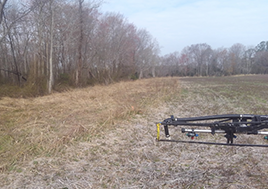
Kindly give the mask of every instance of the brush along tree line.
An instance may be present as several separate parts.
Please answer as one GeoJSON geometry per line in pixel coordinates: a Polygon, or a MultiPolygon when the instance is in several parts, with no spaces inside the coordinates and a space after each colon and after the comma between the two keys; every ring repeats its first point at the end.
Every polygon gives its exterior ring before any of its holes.
{"type": "Polygon", "coordinates": [[[222,48],[214,50],[207,44],[196,44],[184,48],[181,53],[175,52],[161,57],[158,43],[149,32],[144,29],[139,29],[134,25],[128,22],[124,16],[116,13],[100,13],[101,0],[86,1],[82,0],[71,1],[63,0],[23,0],[18,2],[14,0],[0,0],[0,84],[5,86],[16,85],[21,87],[34,86],[38,89],[38,93],[47,93],[61,85],[74,86],[84,86],[99,83],[107,84],[126,79],[136,79],[145,77],[166,76],[203,76],[260,73],[268,73],[268,42],[263,41],[254,48],[247,48],[241,44],[236,44],[229,48],[222,48]]]}

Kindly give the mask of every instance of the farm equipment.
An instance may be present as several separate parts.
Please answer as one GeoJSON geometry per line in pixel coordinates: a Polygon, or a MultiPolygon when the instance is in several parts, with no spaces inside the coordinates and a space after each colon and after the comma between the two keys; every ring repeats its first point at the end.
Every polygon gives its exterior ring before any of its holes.
{"type": "Polygon", "coordinates": [[[192,143],[205,144],[219,145],[240,146],[268,147],[268,145],[250,144],[236,144],[232,141],[237,137],[236,134],[259,135],[266,135],[264,139],[268,140],[268,131],[264,131],[263,129],[268,129],[268,115],[262,115],[240,114],[226,114],[224,115],[217,115],[196,117],[182,118],[176,118],[173,116],[164,120],[163,122],[157,123],[157,141],[170,142],[192,143]],[[193,141],[194,138],[200,136],[198,135],[202,133],[221,134],[227,139],[227,143],[204,142],[200,141],[193,141]],[[186,133],[187,136],[193,140],[172,140],[169,131],[170,126],[176,127],[180,126],[182,133],[186,133]],[[161,124],[164,127],[165,139],[160,139],[160,128],[161,124]]]}

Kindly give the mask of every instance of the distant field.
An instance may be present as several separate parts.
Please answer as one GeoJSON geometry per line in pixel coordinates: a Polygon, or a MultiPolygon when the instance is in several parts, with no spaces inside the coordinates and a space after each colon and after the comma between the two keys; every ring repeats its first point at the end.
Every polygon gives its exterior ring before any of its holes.
{"type": "MultiPolygon", "coordinates": [[[[195,95],[203,96],[202,98],[205,100],[204,98],[211,102],[215,102],[215,109],[211,113],[211,110],[207,110],[207,113],[205,109],[203,114],[212,113],[223,112],[236,113],[244,113],[261,114],[268,115],[268,103],[268,75],[250,75],[248,76],[238,76],[226,77],[204,78],[182,78],[181,81],[189,82],[190,86],[192,84],[196,86],[193,90],[194,90],[195,95]],[[227,103],[224,103],[226,99],[227,103]]],[[[191,90],[186,84],[186,90],[191,90]]]]}
{"type": "MultiPolygon", "coordinates": [[[[75,90],[32,99],[18,99],[4,98],[0,100],[0,156],[1,160],[0,187],[7,188],[148,188],[267,188],[268,182],[268,157],[267,148],[237,147],[189,144],[156,142],[156,128],[155,123],[167,118],[171,115],[178,117],[184,117],[221,114],[268,114],[268,75],[253,75],[248,76],[201,78],[161,78],[119,83],[109,86],[99,86],[91,88],[75,90]]],[[[261,136],[239,135],[234,143],[268,144],[261,136]]],[[[227,142],[223,135],[215,135],[203,134],[195,140],[200,141],[208,141],[227,142]]],[[[174,128],[169,131],[173,139],[190,140],[184,134],[180,133],[180,128],[174,128]]],[[[160,137],[164,137],[162,129],[160,137]]]]}

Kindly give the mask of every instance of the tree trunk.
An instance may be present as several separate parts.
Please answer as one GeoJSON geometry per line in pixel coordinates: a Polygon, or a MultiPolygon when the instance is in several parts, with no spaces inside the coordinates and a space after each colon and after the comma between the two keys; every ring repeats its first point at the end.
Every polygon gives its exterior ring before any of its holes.
{"type": "Polygon", "coordinates": [[[79,0],[79,28],[80,32],[78,48],[78,58],[76,74],[76,85],[77,87],[80,83],[81,81],[81,77],[82,61],[82,51],[83,35],[83,21],[82,6],[83,0],[79,0]]]}
{"type": "Polygon", "coordinates": [[[15,71],[17,74],[18,82],[19,86],[21,83],[19,71],[18,66],[17,60],[15,54],[15,52],[13,44],[13,38],[12,38],[10,33],[8,33],[9,40],[10,42],[10,46],[11,50],[14,63],[15,67],[15,71]]]}
{"type": "Polygon", "coordinates": [[[50,0],[51,17],[50,34],[50,51],[49,68],[49,76],[48,89],[48,93],[50,94],[52,90],[53,78],[53,64],[52,60],[53,56],[53,37],[54,21],[54,11],[52,7],[53,0],[50,0]]]}
{"type": "Polygon", "coordinates": [[[143,75],[143,70],[141,69],[140,68],[139,79],[142,79],[143,75]]]}

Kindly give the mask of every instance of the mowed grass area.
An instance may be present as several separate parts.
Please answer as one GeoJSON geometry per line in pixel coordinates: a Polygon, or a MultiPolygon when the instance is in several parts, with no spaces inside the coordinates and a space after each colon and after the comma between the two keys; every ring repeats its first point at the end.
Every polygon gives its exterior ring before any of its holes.
{"type": "MultiPolygon", "coordinates": [[[[268,75],[254,75],[250,76],[221,77],[209,78],[161,78],[119,83],[111,86],[99,86],[91,88],[76,90],[35,99],[15,99],[3,98],[1,102],[20,104],[29,104],[23,110],[27,109],[34,119],[22,119],[27,116],[26,111],[15,111],[15,105],[9,107],[11,122],[5,121],[5,125],[11,124],[15,130],[14,122],[20,122],[24,127],[18,127],[20,132],[24,131],[24,142],[10,140],[10,147],[19,145],[30,155],[14,154],[17,160],[5,167],[0,174],[0,188],[7,188],[147,188],[266,188],[268,184],[268,157],[267,148],[239,147],[173,143],[156,142],[156,122],[162,121],[172,115],[176,117],[187,117],[220,114],[268,114],[268,75]],[[37,148],[29,148],[33,144],[37,144],[37,148]],[[90,111],[90,107],[98,111],[90,111]],[[36,111],[39,107],[41,111],[36,111]]],[[[268,144],[260,135],[238,135],[234,143],[268,144]]],[[[222,134],[200,134],[196,141],[227,142],[222,134]]],[[[181,133],[180,127],[170,127],[171,138],[181,140],[190,140],[186,135],[181,133]]],[[[164,132],[161,126],[161,137],[164,138],[164,132]]],[[[2,158],[6,153],[1,153],[2,158]]]]}
{"type": "Polygon", "coordinates": [[[156,78],[154,79],[148,79],[126,82],[122,82],[106,86],[97,86],[81,89],[71,90],[67,92],[57,93],[47,96],[35,98],[9,98],[5,97],[0,100],[0,171],[15,170],[17,165],[32,158],[41,156],[52,157],[58,154],[64,153],[66,146],[78,141],[90,141],[95,137],[101,136],[107,129],[112,129],[121,121],[127,119],[136,114],[142,114],[152,107],[163,101],[169,100],[174,94],[178,94],[180,90],[177,78],[156,78]]]}

